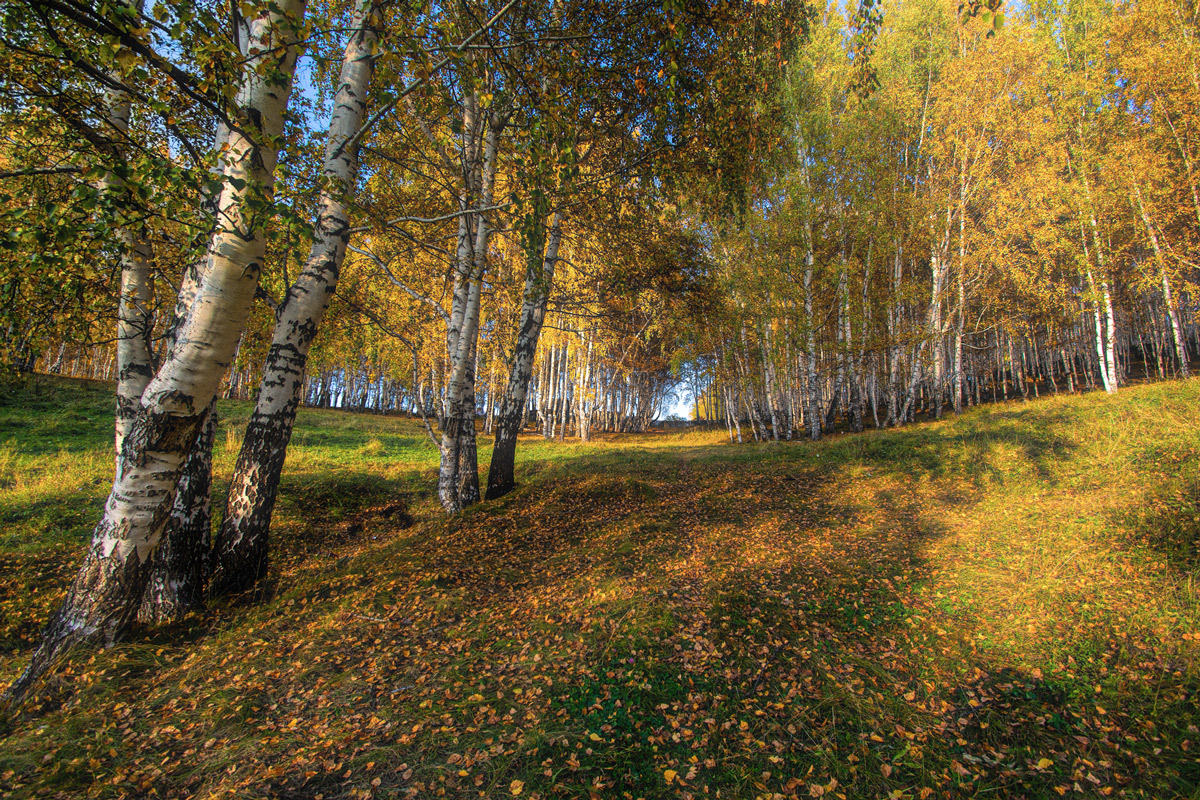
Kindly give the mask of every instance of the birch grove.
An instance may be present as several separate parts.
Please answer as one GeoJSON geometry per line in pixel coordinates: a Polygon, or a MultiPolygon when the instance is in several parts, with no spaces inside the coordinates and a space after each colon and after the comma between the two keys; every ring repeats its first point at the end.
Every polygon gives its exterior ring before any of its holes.
{"type": "Polygon", "coordinates": [[[0,169],[21,191],[0,198],[9,231],[2,243],[0,350],[8,374],[36,371],[115,383],[115,482],[80,571],[12,698],[19,699],[74,644],[115,642],[138,620],[151,624],[203,611],[205,598],[254,589],[271,573],[270,524],[300,406],[411,416],[437,453],[436,502],[447,515],[520,490],[522,439],[590,441],[648,429],[685,405],[693,422],[723,427],[731,441],[801,446],[832,433],[898,426],[994,402],[1065,392],[1117,392],[1134,381],[1190,377],[1200,346],[1194,250],[1200,238],[1200,87],[1193,18],[1172,0],[1111,5],[1095,0],[1004,15],[936,0],[889,4],[871,42],[872,81],[863,82],[859,16],[787,2],[649,4],[524,0],[396,7],[370,0],[307,11],[300,0],[265,5],[117,4],[111,12],[31,0],[17,4],[8,28],[6,117],[23,138],[0,146],[0,169]],[[213,531],[213,452],[218,398],[254,402],[238,454],[213,531]],[[291,99],[292,77],[307,46],[304,89],[291,99]],[[78,64],[78,73],[52,74],[46,64],[78,64]],[[491,447],[487,476],[477,461],[491,447]]]}

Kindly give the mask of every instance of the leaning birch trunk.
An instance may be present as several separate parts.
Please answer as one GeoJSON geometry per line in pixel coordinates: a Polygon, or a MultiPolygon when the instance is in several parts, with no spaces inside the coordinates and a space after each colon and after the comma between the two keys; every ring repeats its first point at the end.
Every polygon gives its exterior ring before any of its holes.
{"type": "Polygon", "coordinates": [[[166,529],[151,559],[150,573],[140,602],[137,620],[144,623],[161,623],[181,619],[189,612],[204,610],[204,592],[208,574],[208,554],[211,532],[211,495],[212,455],[217,419],[215,399],[206,411],[176,487],[175,496],[166,529]]]}
{"type": "Polygon", "coordinates": [[[519,330],[511,364],[510,374],[500,407],[495,430],[495,441],[489,469],[486,497],[490,500],[503,496],[515,488],[515,454],[518,437],[525,421],[525,400],[532,372],[535,355],[552,286],[561,238],[563,217],[561,212],[555,214],[544,251],[529,259],[525,283],[519,330]]]}
{"type": "Polygon", "coordinates": [[[1175,305],[1172,291],[1167,272],[1164,267],[1161,274],[1164,300],[1169,317],[1181,377],[1185,379],[1190,378],[1190,372],[1185,340],[1178,311],[1175,305]]]}
{"type": "MultiPolygon", "coordinates": [[[[122,219],[118,222],[117,235],[120,247],[121,274],[118,307],[116,352],[117,370],[115,432],[115,452],[119,458],[124,437],[137,413],[138,404],[144,390],[154,376],[154,359],[150,344],[152,321],[152,251],[146,236],[145,224],[122,219]]],[[[126,159],[132,105],[130,95],[122,89],[111,88],[105,91],[104,101],[106,122],[112,133],[107,139],[109,157],[116,163],[126,159]]],[[[129,213],[130,192],[124,181],[111,169],[97,184],[103,194],[117,197],[117,207],[129,213]]],[[[135,9],[141,11],[140,1],[135,9]]]]}
{"type": "Polygon", "coordinates": [[[272,343],[267,354],[255,409],[248,424],[231,481],[224,518],[214,544],[210,594],[217,595],[249,589],[265,576],[268,566],[269,528],[286,453],[300,400],[308,352],[337,285],[350,236],[350,221],[345,199],[352,194],[357,179],[359,143],[354,137],[364,120],[377,40],[378,10],[373,0],[365,0],[357,12],[354,30],[347,44],[327,137],[323,172],[326,182],[318,202],[315,238],[306,265],[278,308],[272,343]]]}
{"type": "Polygon", "coordinates": [[[1172,335],[1181,376],[1186,379],[1190,376],[1187,354],[1179,315],[1175,305],[1166,265],[1157,234],[1146,210],[1138,184],[1135,181],[1134,186],[1137,205],[1149,238],[1157,264],[1160,270],[1164,301],[1170,323],[1172,335]]]}
{"type": "Polygon", "coordinates": [[[240,124],[230,136],[218,208],[219,223],[208,246],[209,265],[197,299],[167,359],[143,393],[139,408],[125,435],[113,487],[81,567],[60,608],[51,619],[26,671],[3,695],[9,704],[20,702],[31,687],[63,655],[80,644],[110,644],[123,636],[134,620],[149,573],[148,566],[169,517],[178,480],[205,413],[216,392],[251,309],[265,251],[260,205],[271,198],[277,150],[295,65],[304,0],[285,0],[269,5],[253,23],[250,55],[235,102],[240,124]]]}
{"type": "MultiPolygon", "coordinates": [[[[212,450],[217,422],[216,400],[210,403],[177,484],[175,500],[159,545],[151,559],[150,572],[137,615],[138,621],[151,624],[181,619],[191,612],[204,611],[204,591],[208,580],[211,521],[212,450]]],[[[166,353],[174,348],[180,329],[196,299],[211,261],[206,253],[185,268],[176,297],[175,308],[163,336],[166,353]]],[[[220,155],[228,141],[229,129],[224,123],[218,123],[214,143],[214,150],[220,155]]],[[[214,223],[210,234],[214,231],[219,197],[218,193],[206,193],[204,202],[214,223]]],[[[249,32],[242,23],[238,28],[240,49],[244,57],[248,54],[249,32]]],[[[220,158],[212,171],[213,178],[219,183],[223,164],[220,158]]],[[[234,359],[244,337],[244,330],[235,349],[234,359]]]]}

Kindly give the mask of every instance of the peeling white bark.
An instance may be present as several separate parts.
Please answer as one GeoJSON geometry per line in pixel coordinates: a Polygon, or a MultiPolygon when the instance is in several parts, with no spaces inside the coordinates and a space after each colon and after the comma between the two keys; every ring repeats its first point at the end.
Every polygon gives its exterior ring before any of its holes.
{"type": "Polygon", "coordinates": [[[267,569],[268,533],[279,481],[300,400],[308,353],[338,283],[350,236],[351,222],[346,204],[354,190],[358,174],[358,142],[354,138],[365,118],[378,38],[378,8],[374,0],[365,0],[357,10],[352,34],[345,51],[326,142],[322,192],[319,198],[314,242],[305,266],[278,308],[271,346],[266,357],[256,406],[244,436],[226,504],[225,515],[215,544],[212,589],[215,593],[247,589],[264,576],[267,569]]]}
{"type": "MultiPolygon", "coordinates": [[[[154,360],[150,344],[153,291],[152,287],[153,255],[144,224],[122,219],[116,233],[120,246],[121,273],[118,306],[116,353],[117,369],[115,435],[115,452],[119,457],[123,441],[137,408],[137,404],[154,374],[154,360]]],[[[109,145],[107,156],[115,162],[126,159],[132,107],[130,96],[125,90],[110,88],[105,91],[104,103],[109,145]]],[[[99,182],[100,192],[115,196],[117,206],[124,211],[132,211],[129,189],[111,169],[99,182]]],[[[140,12],[142,3],[136,2],[135,9],[140,12]]]]}
{"type": "Polygon", "coordinates": [[[5,694],[11,700],[19,700],[38,677],[62,654],[80,642],[111,642],[123,635],[136,613],[148,575],[148,565],[168,519],[180,473],[206,409],[214,397],[250,311],[265,247],[259,200],[271,198],[277,153],[297,52],[297,39],[303,16],[303,0],[277,0],[252,22],[249,56],[235,101],[240,129],[231,133],[223,174],[226,179],[219,198],[217,226],[208,248],[210,265],[189,316],[179,330],[175,346],[144,392],[138,411],[125,435],[113,487],[81,568],[25,673],[5,694]]]}

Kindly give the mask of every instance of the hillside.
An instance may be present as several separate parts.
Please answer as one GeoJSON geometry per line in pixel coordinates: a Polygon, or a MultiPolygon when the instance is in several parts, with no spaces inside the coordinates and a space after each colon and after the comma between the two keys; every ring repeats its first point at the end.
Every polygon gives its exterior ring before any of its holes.
{"type": "MultiPolygon", "coordinates": [[[[177,628],[148,631],[109,651],[79,654],[52,677],[18,718],[0,722],[0,795],[16,797],[725,797],[1195,797],[1200,791],[1200,428],[1200,380],[976,408],[956,419],[811,443],[730,445],[722,432],[607,436],[589,445],[522,439],[516,492],[446,520],[433,495],[438,455],[415,423],[387,417],[302,410],[284,478],[270,592],[228,603],[177,628]]],[[[73,570],[111,482],[111,388],[42,378],[0,397],[0,681],[13,680],[73,570]]],[[[217,447],[219,493],[230,471],[249,405],[225,404],[217,447]]]]}

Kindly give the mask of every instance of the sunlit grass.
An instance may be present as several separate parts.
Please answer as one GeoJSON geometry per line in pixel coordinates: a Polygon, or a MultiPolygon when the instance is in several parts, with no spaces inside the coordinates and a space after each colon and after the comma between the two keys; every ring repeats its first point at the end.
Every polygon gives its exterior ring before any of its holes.
{"type": "MultiPolygon", "coordinates": [[[[273,591],[252,602],[226,603],[175,629],[146,632],[112,651],[78,656],[44,687],[28,715],[10,723],[0,747],[0,790],[22,797],[44,790],[99,796],[359,796],[553,797],[812,796],[874,797],[1067,796],[1193,797],[1200,788],[1197,570],[1200,565],[1200,380],[978,408],[944,422],[809,442],[729,444],[724,431],[667,431],[643,436],[601,435],[589,444],[522,437],[516,492],[447,521],[433,497],[438,453],[416,421],[304,410],[297,425],[276,516],[273,591]],[[394,514],[398,504],[416,519],[411,527],[394,514]]],[[[13,678],[74,567],[112,476],[106,391],[63,382],[0,409],[0,599],[4,615],[0,681],[13,678]]],[[[218,499],[230,472],[249,405],[224,404],[216,454],[218,499]]]]}

